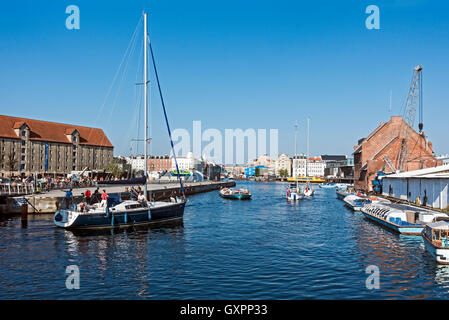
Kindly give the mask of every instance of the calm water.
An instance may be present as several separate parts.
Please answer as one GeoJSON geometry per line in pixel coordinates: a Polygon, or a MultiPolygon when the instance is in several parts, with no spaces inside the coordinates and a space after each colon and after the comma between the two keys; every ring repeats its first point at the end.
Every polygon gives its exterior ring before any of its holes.
{"type": "Polygon", "coordinates": [[[283,198],[285,185],[273,183],[238,183],[247,185],[253,193],[253,201],[224,200],[215,192],[192,196],[186,209],[183,223],[166,227],[112,232],[77,234],[54,227],[49,216],[38,215],[30,219],[27,228],[21,228],[20,218],[16,217],[0,221],[0,299],[6,299],[105,299],[305,299],[447,299],[449,295],[449,268],[437,266],[425,250],[421,238],[399,236],[369,222],[360,214],[346,209],[341,201],[336,199],[334,190],[317,189],[314,198],[290,205],[283,198]],[[65,270],[67,265],[78,265],[80,270],[80,290],[68,290],[65,286],[66,277],[65,270]],[[371,264],[380,268],[380,290],[367,290],[365,284],[367,276],[365,270],[371,264]]]}

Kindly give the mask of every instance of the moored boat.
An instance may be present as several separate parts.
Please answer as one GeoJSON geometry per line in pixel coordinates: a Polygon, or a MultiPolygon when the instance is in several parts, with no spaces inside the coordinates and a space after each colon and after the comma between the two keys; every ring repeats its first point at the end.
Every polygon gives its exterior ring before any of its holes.
{"type": "Polygon", "coordinates": [[[327,183],[323,183],[318,186],[321,188],[328,189],[335,188],[335,185],[333,184],[327,183]]]}
{"type": "Polygon", "coordinates": [[[347,191],[348,190],[336,189],[337,198],[341,200],[342,200],[347,196],[350,194],[352,194],[347,191]]]}
{"type": "Polygon", "coordinates": [[[346,203],[344,204],[354,211],[360,211],[362,207],[368,204],[375,203],[382,203],[387,204],[391,203],[389,200],[376,197],[372,196],[372,197],[365,196],[358,194],[349,194],[342,200],[346,203]]]}
{"type": "Polygon", "coordinates": [[[437,221],[439,222],[428,223],[422,232],[422,235],[424,242],[426,250],[435,258],[437,263],[447,265],[449,264],[449,223],[446,221],[437,221]]]}
{"type": "Polygon", "coordinates": [[[246,188],[236,189],[224,188],[219,191],[220,196],[227,199],[242,200],[247,200],[251,199],[251,193],[246,188]]]}
{"type": "Polygon", "coordinates": [[[112,203],[109,201],[108,205],[102,207],[100,202],[90,206],[86,206],[84,210],[81,205],[74,205],[73,209],[63,210],[58,210],[54,216],[54,222],[56,226],[67,229],[98,229],[136,226],[177,220],[183,218],[185,204],[185,200],[174,199],[170,202],[161,201],[153,202],[141,202],[133,200],[125,200],[112,203]]]}
{"type": "Polygon", "coordinates": [[[380,203],[374,203],[372,204],[368,204],[361,208],[361,212],[369,219],[377,223],[398,233],[408,235],[420,235],[424,227],[429,223],[449,219],[449,218],[446,214],[422,208],[409,205],[393,203],[388,204],[380,203]]]}

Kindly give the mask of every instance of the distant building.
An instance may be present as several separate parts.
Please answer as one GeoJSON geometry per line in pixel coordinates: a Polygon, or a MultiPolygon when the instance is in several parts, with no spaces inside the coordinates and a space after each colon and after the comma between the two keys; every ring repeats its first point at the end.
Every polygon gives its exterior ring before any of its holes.
{"type": "Polygon", "coordinates": [[[306,165],[307,159],[305,155],[297,155],[292,158],[292,176],[294,177],[298,177],[298,176],[302,177],[306,176],[306,165]]]}
{"type": "Polygon", "coordinates": [[[246,177],[250,177],[255,176],[255,168],[253,167],[246,167],[244,173],[245,171],[245,175],[246,177]]]}
{"type": "Polygon", "coordinates": [[[321,158],[325,165],[324,174],[325,177],[330,176],[334,177],[338,176],[339,168],[344,167],[342,166],[347,166],[348,161],[346,155],[322,155],[321,158]]]}
{"type": "Polygon", "coordinates": [[[275,162],[275,174],[276,176],[280,176],[280,170],[286,170],[287,172],[287,176],[289,176],[290,178],[292,171],[292,161],[288,155],[284,153],[281,153],[278,158],[275,162]]]}
{"type": "Polygon", "coordinates": [[[245,172],[245,166],[233,165],[235,166],[224,166],[223,169],[229,173],[235,176],[239,176],[244,174],[245,172]]]}
{"type": "Polygon", "coordinates": [[[310,158],[308,159],[307,170],[307,175],[310,177],[323,177],[325,174],[324,170],[325,172],[326,163],[320,158],[322,157],[318,157],[314,158],[310,158]]]}
{"type": "MultiPolygon", "coordinates": [[[[370,134],[365,138],[359,140],[358,145],[354,147],[354,185],[357,190],[372,191],[372,181],[378,172],[384,168],[388,170],[393,171],[389,163],[398,169],[400,151],[402,142],[405,137],[402,136],[403,132],[402,128],[409,125],[399,116],[393,116],[388,122],[382,123],[370,134]]],[[[409,127],[409,135],[407,141],[408,159],[405,165],[405,171],[434,167],[443,162],[434,158],[432,144],[423,133],[419,133],[409,127]]]]}
{"type": "Polygon", "coordinates": [[[23,118],[0,115],[0,174],[4,176],[24,174],[67,174],[73,171],[80,171],[87,167],[91,170],[99,170],[106,169],[113,160],[113,146],[102,129],[23,118]]]}
{"type": "Polygon", "coordinates": [[[135,156],[125,157],[127,163],[131,165],[132,170],[137,171],[143,171],[145,170],[145,166],[144,155],[139,155],[135,156]]]}
{"type": "MultiPolygon", "coordinates": [[[[179,170],[186,170],[190,171],[195,170],[201,172],[203,172],[204,167],[204,163],[202,159],[199,159],[195,158],[192,152],[189,152],[186,157],[176,157],[176,158],[178,165],[179,170]]],[[[173,158],[172,157],[171,167],[171,171],[176,171],[176,164],[173,158]]]]}
{"type": "Polygon", "coordinates": [[[158,171],[156,172],[170,171],[172,167],[172,159],[167,155],[163,156],[149,156],[147,160],[147,165],[148,171],[158,171]]]}

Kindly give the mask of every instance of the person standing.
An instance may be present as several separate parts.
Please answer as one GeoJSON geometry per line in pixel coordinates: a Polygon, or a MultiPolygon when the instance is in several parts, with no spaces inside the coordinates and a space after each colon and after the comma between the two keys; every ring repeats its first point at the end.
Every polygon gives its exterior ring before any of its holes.
{"type": "Polygon", "coordinates": [[[66,191],[65,199],[67,208],[69,208],[72,202],[73,195],[72,190],[73,189],[70,189],[66,191]]]}
{"type": "Polygon", "coordinates": [[[86,202],[86,203],[90,205],[91,203],[91,194],[90,190],[88,190],[85,192],[86,202]]]}
{"type": "Polygon", "coordinates": [[[102,201],[101,202],[101,207],[106,207],[107,205],[108,193],[107,195],[106,190],[103,190],[103,192],[101,196],[102,201]]]}

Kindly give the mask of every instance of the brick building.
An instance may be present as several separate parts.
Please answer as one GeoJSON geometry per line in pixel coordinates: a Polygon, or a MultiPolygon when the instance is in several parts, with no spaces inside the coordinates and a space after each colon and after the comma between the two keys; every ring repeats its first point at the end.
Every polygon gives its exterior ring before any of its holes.
{"type": "Polygon", "coordinates": [[[170,171],[172,167],[172,158],[171,158],[167,155],[165,156],[149,156],[147,160],[148,171],[156,171],[160,172],[165,171],[170,171]]]}
{"type": "Polygon", "coordinates": [[[99,170],[107,168],[113,159],[113,146],[102,129],[93,128],[22,118],[0,115],[0,176],[6,176],[23,174],[27,175],[43,173],[54,174],[66,174],[72,171],[82,170],[86,167],[92,170],[99,170]]]}
{"type": "MultiPolygon", "coordinates": [[[[365,138],[359,140],[358,145],[354,147],[354,185],[357,190],[372,191],[372,181],[375,177],[378,171],[385,167],[388,171],[389,166],[384,158],[388,158],[395,168],[399,168],[399,158],[401,143],[403,136],[403,127],[408,125],[400,116],[393,116],[388,122],[382,123],[369,135],[365,138]]],[[[435,166],[441,163],[435,158],[431,142],[427,141],[426,137],[423,132],[421,134],[410,128],[407,143],[408,157],[405,166],[405,171],[416,170],[435,166]]]]}

